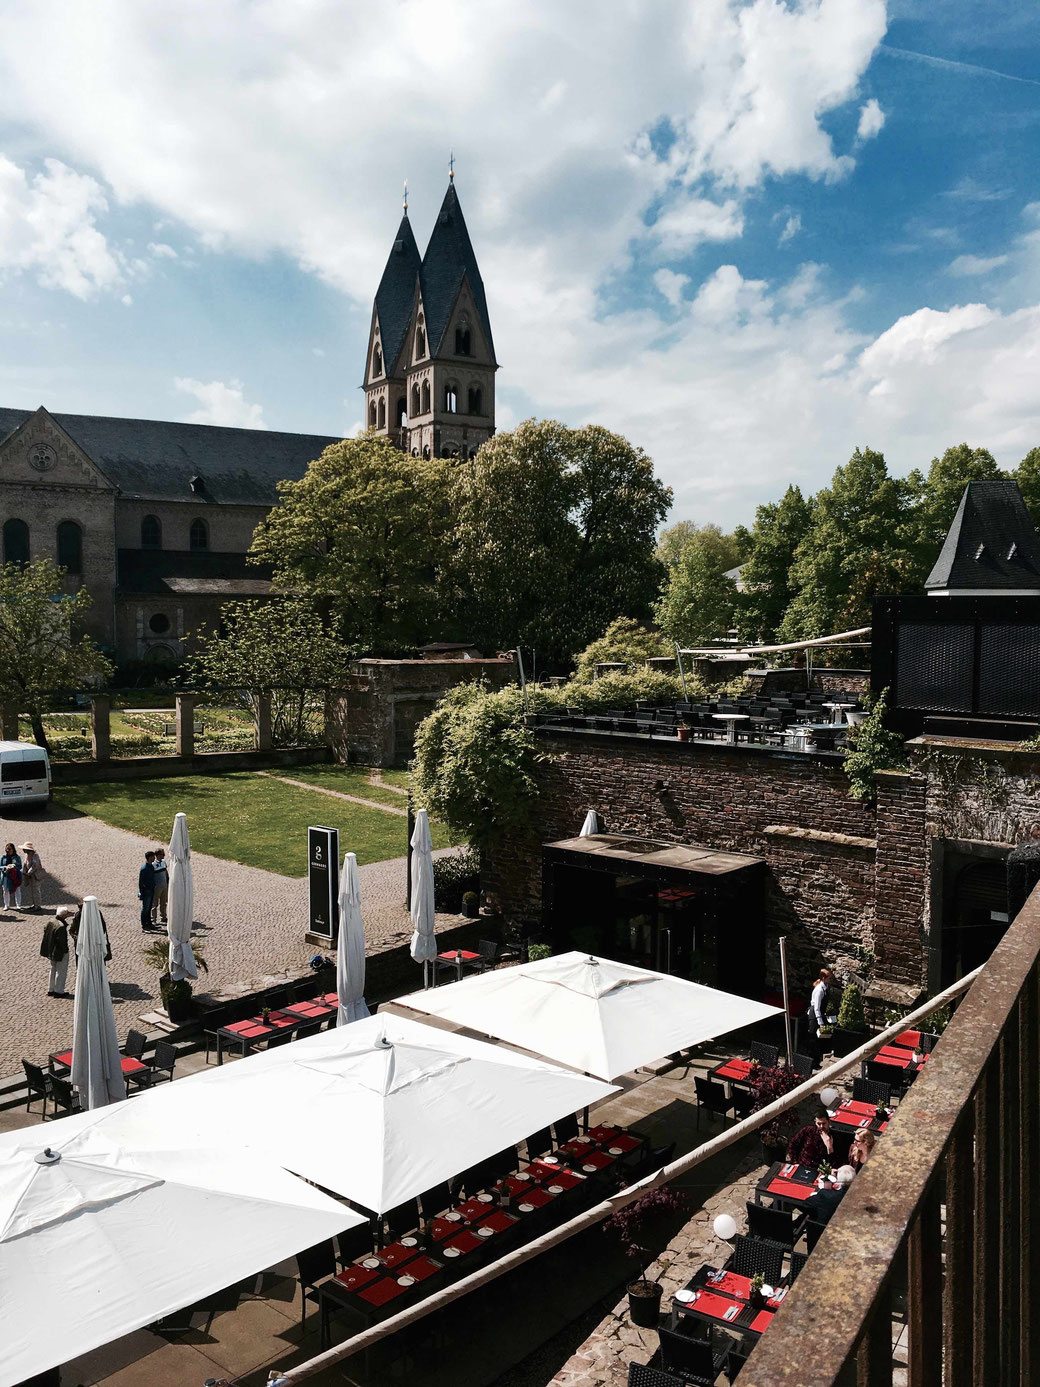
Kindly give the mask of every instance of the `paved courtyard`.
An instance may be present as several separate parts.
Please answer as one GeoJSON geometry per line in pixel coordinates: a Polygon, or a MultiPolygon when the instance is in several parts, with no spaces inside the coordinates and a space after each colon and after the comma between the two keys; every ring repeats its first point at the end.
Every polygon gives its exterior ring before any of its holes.
{"type": "MultiPolygon", "coordinates": [[[[0,1077],[17,1071],[22,1057],[39,1061],[71,1040],[73,1001],[46,997],[48,965],[38,954],[44,921],[60,903],[77,903],[84,894],[96,894],[107,924],[113,956],[108,969],[121,1039],[141,1014],[158,1006],[158,975],[140,955],[142,943],[161,936],[141,933],[136,882],[144,851],[157,844],[52,803],[46,813],[0,818],[0,842],[34,842],[48,874],[42,888],[44,911],[39,913],[0,909],[0,1077]]],[[[316,947],[306,943],[307,882],[193,852],[196,920],[210,974],[200,974],[200,988],[214,990],[304,966],[316,947]]],[[[411,923],[405,908],[406,858],[397,858],[360,867],[365,928],[370,953],[400,944],[411,935],[411,923]]],[[[76,968],[71,964],[67,988],[73,991],[76,968]]]]}

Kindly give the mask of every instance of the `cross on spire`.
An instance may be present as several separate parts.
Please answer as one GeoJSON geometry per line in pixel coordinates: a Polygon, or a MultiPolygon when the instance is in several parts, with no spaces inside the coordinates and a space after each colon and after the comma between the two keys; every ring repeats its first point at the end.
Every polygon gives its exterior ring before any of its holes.
{"type": "Polygon", "coordinates": [[[449,161],[449,181],[453,183],[454,175],[454,154],[451,150],[449,161]]]}
{"type": "Polygon", "coordinates": [[[405,215],[407,215],[408,209],[408,183],[406,178],[403,185],[403,211],[405,215]]]}

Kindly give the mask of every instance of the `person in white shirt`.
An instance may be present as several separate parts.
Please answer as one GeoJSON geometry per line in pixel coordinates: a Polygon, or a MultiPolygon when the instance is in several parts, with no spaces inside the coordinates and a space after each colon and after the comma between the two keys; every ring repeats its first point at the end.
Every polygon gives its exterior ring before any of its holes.
{"type": "Polygon", "coordinates": [[[834,981],[834,974],[827,968],[821,968],[818,977],[814,982],[809,1009],[808,1022],[809,1032],[814,1041],[818,1041],[818,1031],[827,1024],[827,1004],[828,990],[834,981]]]}
{"type": "Polygon", "coordinates": [[[153,866],[155,890],[152,903],[151,916],[151,923],[153,927],[164,926],[168,924],[167,912],[169,879],[168,869],[165,859],[165,850],[161,846],[156,848],[153,866]]]}

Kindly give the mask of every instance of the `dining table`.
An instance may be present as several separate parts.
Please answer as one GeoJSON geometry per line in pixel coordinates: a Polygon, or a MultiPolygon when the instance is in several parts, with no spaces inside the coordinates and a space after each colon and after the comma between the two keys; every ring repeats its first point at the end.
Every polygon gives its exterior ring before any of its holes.
{"type": "Polygon", "coordinates": [[[877,1134],[884,1132],[888,1124],[888,1118],[879,1118],[876,1104],[849,1099],[845,1099],[836,1109],[827,1111],[832,1122],[844,1128],[865,1129],[877,1134]]]}
{"type": "Polygon", "coordinates": [[[693,1318],[757,1339],[771,1324],[773,1316],[787,1295],[789,1287],[770,1288],[772,1294],[763,1298],[763,1304],[751,1305],[751,1279],[733,1271],[705,1265],[701,1267],[691,1280],[674,1295],[672,1302],[673,1323],[683,1318],[693,1318]]]}
{"type": "Polygon", "coordinates": [[[795,1209],[804,1210],[810,1197],[826,1186],[835,1189],[839,1187],[833,1171],[824,1184],[820,1184],[822,1179],[816,1167],[802,1165],[796,1162],[777,1161],[772,1164],[755,1186],[755,1204],[761,1204],[763,1197],[768,1197],[774,1205],[783,1209],[795,1209]]]}
{"type": "Polygon", "coordinates": [[[338,1009],[337,994],[327,994],[323,997],[289,1003],[277,1009],[271,1009],[266,1017],[261,1013],[206,1032],[206,1062],[209,1062],[210,1043],[215,1041],[216,1063],[222,1066],[225,1049],[232,1050],[237,1047],[242,1055],[248,1054],[254,1047],[267,1043],[274,1037],[285,1034],[293,1035],[301,1029],[328,1022],[338,1009]]]}

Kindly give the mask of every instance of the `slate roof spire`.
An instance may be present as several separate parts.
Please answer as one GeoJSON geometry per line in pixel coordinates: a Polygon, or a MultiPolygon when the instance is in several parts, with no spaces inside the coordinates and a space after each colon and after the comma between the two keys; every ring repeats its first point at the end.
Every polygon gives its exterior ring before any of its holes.
{"type": "Polygon", "coordinates": [[[936,596],[965,594],[1024,595],[1040,594],[1040,540],[1015,480],[970,481],[966,486],[956,514],[941,551],[925,584],[926,590],[936,596]]]}
{"type": "Polygon", "coordinates": [[[422,264],[422,284],[430,353],[436,358],[443,349],[443,341],[463,279],[468,278],[483,334],[494,361],[494,347],[484,287],[457,194],[453,170],[422,264]]]}
{"type": "Polygon", "coordinates": [[[383,358],[387,374],[392,372],[400,354],[413,306],[417,278],[420,274],[421,260],[407,212],[407,192],[406,188],[403,215],[375,296],[375,310],[380,326],[383,358]]]}

